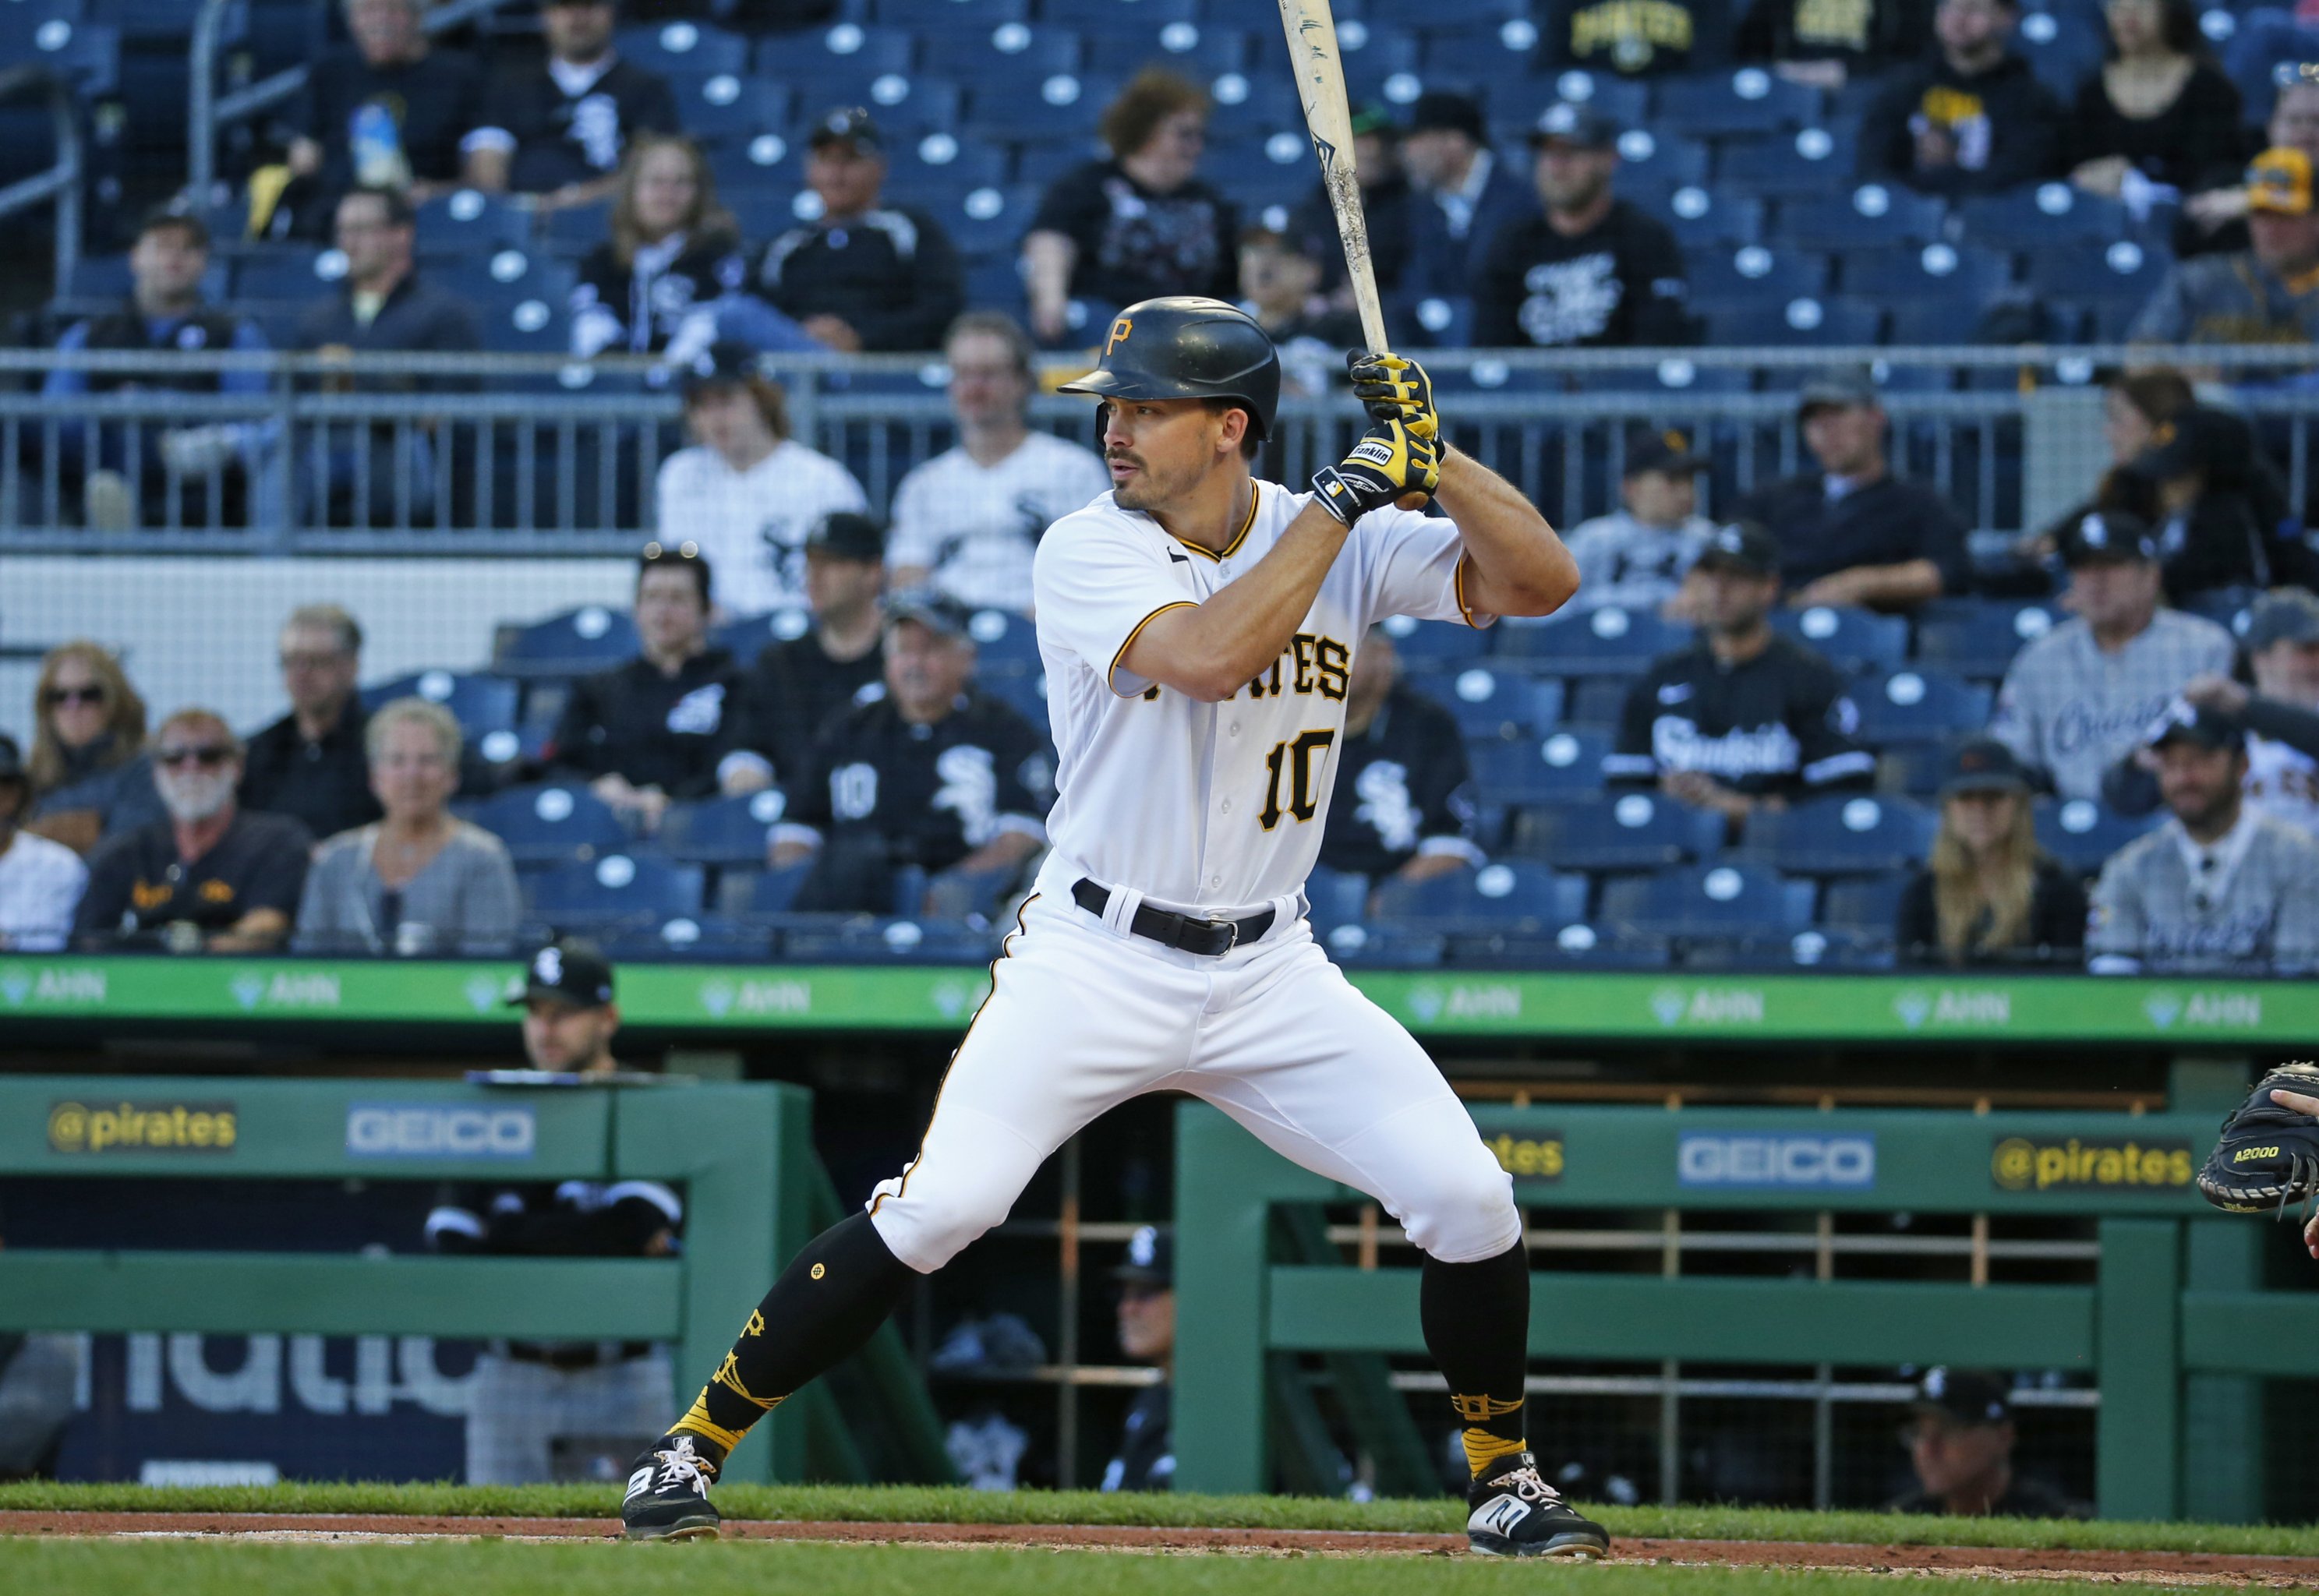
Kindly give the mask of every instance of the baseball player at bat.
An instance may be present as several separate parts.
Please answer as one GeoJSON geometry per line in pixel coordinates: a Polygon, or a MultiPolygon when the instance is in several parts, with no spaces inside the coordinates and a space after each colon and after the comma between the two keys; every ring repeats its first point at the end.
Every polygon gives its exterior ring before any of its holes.
{"type": "Polygon", "coordinates": [[[1537,1472],[1523,1427],[1529,1276],[1510,1180],[1425,1051],[1327,960],[1308,928],[1303,888],[1324,833],[1355,654],[1373,622],[1396,614],[1484,627],[1499,617],[1550,614],[1576,590],[1575,563],[1538,511],[1506,481],[1442,443],[1428,377],[1414,362],[1381,350],[1349,356],[1352,384],[1372,423],[1341,462],[1316,473],[1309,493],[1254,478],[1250,464],[1274,424],[1281,373],[1275,347],[1250,316],[1217,300],[1170,296],[1132,305],[1111,324],[1099,368],[1061,390],[1094,398],[1112,490],[1051,527],[1033,560],[1034,610],[1060,767],[1050,855],[993,970],[993,988],[952,1058],[918,1153],[856,1213],[810,1242],[779,1278],[690,1410],[635,1464],[623,1510],[632,1537],[714,1535],[719,1519],[707,1492],[727,1453],[762,1415],[863,1342],[911,1287],[1001,1220],[1049,1154],[1108,1108],[1147,1091],[1180,1090],[1213,1104],[1287,1159],[1375,1196],[1423,1252],[1420,1305],[1425,1341],[1446,1378],[1472,1474],[1468,1531],[1474,1549],[1493,1555],[1592,1556],[1609,1545],[1537,1472]],[[1392,508],[1411,494],[1437,498],[1447,519],[1392,508]]]}

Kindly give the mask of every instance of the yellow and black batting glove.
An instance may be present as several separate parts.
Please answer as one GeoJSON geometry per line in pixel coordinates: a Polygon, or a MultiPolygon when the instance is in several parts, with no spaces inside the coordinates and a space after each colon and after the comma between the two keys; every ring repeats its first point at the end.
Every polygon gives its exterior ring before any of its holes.
{"type": "Polygon", "coordinates": [[[1367,512],[1390,504],[1406,509],[1421,509],[1439,484],[1439,448],[1431,438],[1415,435],[1407,423],[1395,417],[1376,420],[1338,466],[1322,468],[1312,479],[1317,502],[1348,527],[1367,512]]]}
{"type": "Polygon", "coordinates": [[[1346,357],[1354,392],[1373,420],[1399,419],[1418,437],[1434,438],[1440,435],[1430,377],[1416,361],[1388,352],[1350,351],[1346,357]]]}

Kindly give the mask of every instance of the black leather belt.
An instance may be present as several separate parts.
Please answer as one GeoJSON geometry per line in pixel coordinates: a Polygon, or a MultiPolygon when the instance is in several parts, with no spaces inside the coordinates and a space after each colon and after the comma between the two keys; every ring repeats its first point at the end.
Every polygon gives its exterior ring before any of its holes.
{"type": "MultiPolygon", "coordinates": [[[[1242,942],[1253,942],[1267,933],[1276,919],[1275,911],[1269,909],[1240,921],[1205,920],[1154,908],[1147,905],[1138,907],[1130,924],[1132,932],[1170,948],[1210,957],[1221,956],[1242,942]]],[[[1090,879],[1081,878],[1071,888],[1071,897],[1080,907],[1100,917],[1106,910],[1111,892],[1090,879]]]]}

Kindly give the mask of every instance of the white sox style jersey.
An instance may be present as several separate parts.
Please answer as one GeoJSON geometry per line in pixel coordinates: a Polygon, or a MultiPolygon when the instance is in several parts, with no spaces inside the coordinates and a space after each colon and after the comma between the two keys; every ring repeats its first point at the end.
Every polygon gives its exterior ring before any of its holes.
{"type": "Polygon", "coordinates": [[[663,540],[692,540],[710,564],[714,601],[732,616],[758,614],[777,609],[805,607],[802,543],[816,523],[833,511],[867,512],[868,501],[859,483],[840,463],[792,439],[781,442],[770,455],[745,472],[735,472],[716,450],[696,446],[674,453],[662,464],[657,482],[657,528],[663,540]]]}
{"type": "Polygon", "coordinates": [[[1108,491],[1049,529],[1033,567],[1037,623],[1058,763],[1059,797],[1048,821],[1054,853],[1041,879],[1067,885],[1081,875],[1204,916],[1233,915],[1299,893],[1317,858],[1334,777],[1353,652],[1372,621],[1392,615],[1485,624],[1465,602],[1462,544],[1451,521],[1392,509],[1373,510],[1358,520],[1289,646],[1265,673],[1220,703],[1207,704],[1134,676],[1121,663],[1132,641],[1156,615],[1204,601],[1267,555],[1310,498],[1259,481],[1245,523],[1220,555],[1173,537],[1149,514],[1121,509],[1108,491]]]}
{"type": "Polygon", "coordinates": [[[2100,649],[2083,618],[2071,618],[2026,646],[2011,663],[1988,729],[2028,764],[2050,771],[2057,792],[2064,798],[2099,798],[2104,771],[2137,744],[2188,680],[2202,672],[2229,672],[2236,648],[2229,633],[2213,621],[2161,608],[2147,628],[2113,654],[2100,649]]]}
{"type": "Polygon", "coordinates": [[[1034,430],[1006,458],[984,467],[960,446],[911,470],[896,490],[887,559],[890,568],[924,568],[934,586],[974,608],[1024,611],[1031,606],[1031,564],[1036,546],[1052,523],[1107,491],[1111,479],[1099,456],[1082,446],[1034,430]]]}

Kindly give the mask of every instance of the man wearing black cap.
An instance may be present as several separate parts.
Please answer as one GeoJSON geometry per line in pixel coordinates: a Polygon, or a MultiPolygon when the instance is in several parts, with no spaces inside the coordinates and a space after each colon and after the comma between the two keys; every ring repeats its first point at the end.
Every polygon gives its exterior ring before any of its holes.
{"type": "MultiPolygon", "coordinates": [[[[504,1484],[602,1477],[619,1467],[636,1437],[650,1438],[666,1402],[672,1370],[663,1349],[649,1342],[535,1343],[498,1341],[478,1357],[466,1425],[466,1483],[504,1484]]],[[[679,1194],[659,1182],[629,1179],[609,1184],[577,1180],[460,1191],[429,1214],[425,1231],[429,1246],[447,1254],[512,1256],[667,1257],[678,1252],[685,1212],[679,1194]]],[[[620,1023],[612,967],[593,942],[567,937],[537,951],[507,1003],[523,1010],[522,1041],[533,1069],[589,1084],[607,1082],[622,1070],[610,1048],[620,1023]]]]}
{"type": "Polygon", "coordinates": [[[532,195],[536,208],[545,211],[594,203],[610,195],[628,141],[637,131],[681,132],[674,95],[661,75],[619,59],[613,46],[615,0],[546,0],[538,11],[546,59],[512,69],[485,92],[481,124],[463,140],[471,180],[481,189],[532,195]]]}
{"type": "Polygon", "coordinates": [[[86,885],[88,872],[78,855],[57,842],[20,830],[20,823],[30,807],[30,780],[16,740],[0,733],[0,951],[52,951],[62,947],[71,930],[75,912],[86,885]]]}
{"type": "Polygon", "coordinates": [[[955,248],[939,222],[922,209],[881,203],[880,193],[887,168],[883,135],[866,110],[854,106],[829,111],[810,133],[806,182],[822,205],[817,217],[784,231],[766,247],[748,277],[748,289],[830,348],[847,353],[930,350],[939,346],[943,331],[964,306],[962,270],[955,248]]]}
{"type": "Polygon", "coordinates": [[[1142,1226],[1131,1235],[1126,1261],[1111,1272],[1118,1285],[1117,1335],[1123,1359],[1132,1365],[1156,1366],[1161,1379],[1140,1392],[1124,1420],[1119,1451],[1106,1465],[1100,1488],[1105,1492],[1171,1490],[1175,1467],[1170,1421],[1170,1387],[1175,1335],[1175,1301],[1172,1286],[1172,1238],[1154,1226],[1142,1226]]]}
{"type": "Polygon", "coordinates": [[[711,571],[690,544],[672,547],[654,543],[639,558],[634,614],[640,646],[635,660],[574,682],[546,754],[552,774],[584,780],[599,798],[653,831],[672,801],[716,795],[726,762],[753,758],[739,747],[744,712],[740,672],[730,652],[708,642],[711,571]]]}
{"type": "Polygon", "coordinates": [[[1693,645],[1659,658],[1629,692],[1615,750],[1604,759],[1604,774],[1613,782],[1654,783],[1682,802],[1721,813],[1735,837],[1747,815],[1759,807],[1784,807],[1791,800],[1864,786],[1874,773],[1874,755],[1854,742],[1858,717],[1837,671],[1821,655],[1771,629],[1767,618],[1778,597],[1777,551],[1761,527],[1738,522],[1715,531],[1692,567],[1701,636],[1693,645]]]}
{"type": "Polygon", "coordinates": [[[2230,671],[2235,651],[2230,633],[2209,620],[2162,608],[2156,539],[2145,524],[2125,514],[2094,512],[2063,527],[2057,546],[2071,579],[2062,600],[2073,617],[2021,649],[2008,672],[1989,727],[2064,799],[2099,798],[2105,772],[2142,741],[2143,733],[2192,677],[2230,671]]]}
{"type": "Polygon", "coordinates": [[[1422,93],[1412,106],[1412,119],[1401,144],[1401,161],[1418,196],[1412,219],[1412,238],[1406,284],[1411,294],[1456,299],[1477,295],[1481,264],[1494,238],[1511,222],[1535,214],[1537,198],[1518,171],[1498,159],[1491,149],[1480,104],[1468,95],[1438,90],[1422,93]]]}
{"type": "MultiPolygon", "coordinates": [[[[885,582],[884,534],[874,520],[857,513],[841,510],[824,517],[808,536],[805,551],[807,596],[814,621],[809,631],[764,648],[750,671],[745,695],[750,715],[746,745],[771,762],[763,780],[786,780],[804,771],[817,732],[840,710],[884,693],[880,643],[885,624],[878,602],[885,582]]],[[[727,780],[727,790],[748,790],[762,782],[753,776],[727,780]]]]}
{"type": "Polygon", "coordinates": [[[1643,428],[1631,435],[1626,444],[1620,510],[1580,523],[1565,540],[1582,573],[1577,607],[1617,606],[1632,609],[1656,609],[1675,598],[1694,559],[1715,530],[1714,523],[1697,513],[1696,477],[1706,467],[1682,432],[1643,428]]]}
{"type": "Polygon", "coordinates": [[[1806,383],[1799,398],[1798,413],[1803,439],[1820,468],[1761,490],[1744,501],[1737,513],[1768,527],[1778,541],[1782,573],[1792,605],[1863,606],[1885,610],[1906,610],[1934,598],[1964,593],[1970,586],[1963,518],[1954,504],[1931,488],[1892,474],[1883,448],[1887,420],[1872,375],[1863,366],[1818,372],[1806,383]]]}
{"type": "Polygon", "coordinates": [[[2304,974],[2319,961],[2319,845],[2299,829],[2252,809],[2244,801],[2247,755],[2244,724],[2234,716],[2177,699],[2146,732],[2143,744],[2155,755],[2159,789],[2172,820],[2120,849],[2106,864],[2093,894],[2087,948],[2093,972],[2225,971],[2304,974]]]}
{"type": "Polygon", "coordinates": [[[1560,102],[1548,108],[1531,135],[1536,193],[1542,204],[1476,245],[1475,342],[1484,347],[1648,347],[1693,342],[1683,255],[1668,228],[1613,194],[1620,131],[1609,118],[1583,105],[1560,102]]]}
{"type": "Polygon", "coordinates": [[[1911,1421],[1906,1435],[1919,1488],[1892,1502],[1890,1510],[1925,1514],[2085,1519],[2089,1510],[2037,1481],[2018,1476],[2011,1462],[2017,1438],[2006,1387],[1996,1376],[1983,1372],[1935,1367],[1927,1372],[1911,1408],[1911,1421]]]}
{"type": "Polygon", "coordinates": [[[777,869],[815,858],[793,906],[797,910],[896,913],[897,872],[915,867],[932,876],[925,913],[983,909],[1043,845],[1052,778],[1042,736],[1019,714],[970,688],[975,659],[967,611],[955,601],[924,589],[891,596],[885,604],[884,695],[838,714],[821,727],[807,765],[786,782],[787,812],[771,834],[771,861],[777,869]]]}
{"type": "MultiPolygon", "coordinates": [[[[1379,292],[1389,302],[1402,293],[1417,220],[1412,186],[1403,166],[1400,145],[1403,131],[1385,106],[1373,103],[1355,105],[1350,118],[1356,168],[1370,247],[1370,259],[1379,292]]],[[[1324,181],[1291,212],[1287,231],[1301,251],[1322,264],[1323,287],[1342,302],[1349,291],[1340,235],[1324,181]]]]}
{"type": "Polygon", "coordinates": [[[1863,176],[1899,182],[1920,192],[1953,196],[1997,194],[2044,178],[2058,168],[2063,111],[2025,59],[2009,47],[2021,13],[2018,0],[1940,0],[1932,21],[1937,50],[1895,77],[1876,99],[1861,131],[1860,167],[1863,176]]]}

